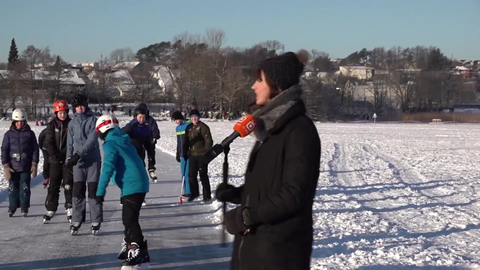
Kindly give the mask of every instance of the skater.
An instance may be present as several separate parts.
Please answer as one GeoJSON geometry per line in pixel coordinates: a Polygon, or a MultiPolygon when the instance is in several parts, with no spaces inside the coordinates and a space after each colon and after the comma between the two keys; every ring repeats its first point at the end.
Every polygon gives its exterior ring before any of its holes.
{"type": "MultiPolygon", "coordinates": [[[[149,128],[151,136],[150,140],[153,146],[153,156],[155,156],[156,150],[155,152],[157,140],[160,139],[160,133],[156,120],[151,116],[146,104],[144,103],[140,103],[137,108],[144,108],[146,112],[146,114],[145,125],[149,128]]],[[[149,170],[149,175],[152,180],[156,180],[157,178],[155,171],[156,170],[149,170]]]]}
{"type": "Polygon", "coordinates": [[[9,207],[8,209],[9,217],[13,216],[17,208],[21,208],[21,212],[26,218],[30,205],[30,200],[31,192],[30,188],[31,178],[37,177],[37,166],[39,159],[39,149],[36,136],[27,123],[27,113],[22,109],[15,109],[12,113],[12,122],[9,130],[4,135],[1,150],[1,155],[5,178],[9,184],[9,207]]]}
{"type": "Polygon", "coordinates": [[[321,145],[317,129],[312,121],[306,114],[306,108],[302,98],[302,89],[299,83],[308,54],[304,51],[298,56],[291,52],[264,60],[256,73],[256,80],[252,87],[257,98],[250,108],[250,112],[257,121],[257,126],[253,134],[257,141],[253,147],[247,167],[244,186],[236,187],[223,183],[217,187],[216,196],[219,201],[238,203],[242,205],[226,213],[224,221],[227,231],[235,236],[233,254],[229,269],[300,269],[305,270],[310,269],[313,235],[312,207],[319,175],[321,145]]]}
{"type": "Polygon", "coordinates": [[[49,157],[50,171],[50,182],[47,196],[45,201],[45,205],[47,212],[44,216],[44,223],[48,223],[55,214],[58,209],[60,188],[63,186],[65,198],[65,202],[64,206],[67,214],[67,221],[71,222],[72,216],[72,205],[73,177],[72,170],[65,165],[67,146],[67,136],[69,123],[71,119],[68,114],[69,112],[68,103],[64,100],[59,100],[54,103],[54,112],[56,116],[53,121],[50,121],[46,129],[47,131],[44,146],[49,157]]]}
{"type": "Polygon", "coordinates": [[[101,175],[98,189],[96,193],[96,200],[99,204],[103,204],[107,186],[108,186],[110,179],[120,188],[123,195],[122,219],[125,229],[125,238],[123,239],[122,248],[117,259],[124,260],[123,265],[128,265],[130,266],[142,264],[142,268],[151,261],[148,253],[147,242],[144,238],[139,222],[139,216],[143,201],[149,189],[149,180],[144,165],[135,148],[130,142],[129,136],[121,131],[118,125],[118,120],[112,115],[103,115],[96,121],[96,133],[99,138],[105,142],[103,144],[104,156],[101,175]]]}
{"type": "MultiPolygon", "coordinates": [[[[155,146],[151,142],[151,132],[146,122],[146,118],[147,112],[144,108],[138,107],[134,111],[134,119],[125,126],[122,131],[129,135],[132,144],[135,148],[145,167],[145,152],[147,152],[148,166],[148,170],[151,178],[153,182],[157,182],[157,177],[154,172],[155,172],[155,154],[154,150],[155,146]]],[[[143,205],[146,205],[146,200],[144,200],[143,205]]],[[[121,205],[122,203],[122,196],[121,198],[121,205]]]]}
{"type": "Polygon", "coordinates": [[[85,223],[86,207],[86,193],[88,189],[89,206],[92,232],[98,232],[103,220],[103,206],[95,201],[95,195],[97,190],[101,166],[101,158],[98,139],[95,133],[95,128],[96,118],[88,107],[87,97],[81,94],[74,97],[72,101],[72,107],[75,111],[75,117],[68,123],[67,142],[67,148],[65,164],[69,169],[73,170],[73,194],[72,205],[71,234],[76,234],[84,221],[85,223]]]}
{"type": "Polygon", "coordinates": [[[188,157],[189,163],[189,179],[191,194],[188,200],[190,202],[199,196],[199,187],[197,178],[197,174],[199,174],[203,190],[203,202],[209,202],[211,199],[211,191],[208,173],[208,164],[205,164],[203,155],[213,146],[213,140],[208,126],[200,120],[200,114],[198,110],[194,109],[190,113],[191,123],[186,127],[185,138],[182,148],[183,154],[184,157],[188,157]]]}
{"type": "Polygon", "coordinates": [[[180,163],[181,175],[184,180],[183,191],[182,197],[191,197],[190,185],[188,176],[189,164],[188,156],[186,156],[182,148],[183,146],[183,142],[185,139],[185,132],[186,128],[191,122],[189,119],[185,120],[184,117],[180,111],[176,111],[172,113],[172,118],[177,125],[176,130],[177,137],[176,160],[180,163]]]}

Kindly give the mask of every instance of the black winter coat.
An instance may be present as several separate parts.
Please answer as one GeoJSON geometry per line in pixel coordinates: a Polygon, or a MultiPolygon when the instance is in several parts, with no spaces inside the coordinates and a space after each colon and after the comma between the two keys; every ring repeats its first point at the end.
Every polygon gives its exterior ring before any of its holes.
{"type": "Polygon", "coordinates": [[[306,111],[303,101],[299,100],[285,111],[275,122],[273,127],[269,131],[268,139],[256,143],[251,153],[245,177],[245,184],[238,189],[241,199],[241,205],[249,207],[253,224],[251,232],[244,236],[239,234],[235,236],[234,249],[231,264],[231,269],[273,269],[277,270],[286,269],[310,269],[310,258],[312,250],[313,234],[312,207],[319,175],[321,144],[317,129],[311,119],[305,115],[306,111]]]}
{"type": "Polygon", "coordinates": [[[67,117],[64,121],[61,121],[57,118],[49,122],[46,129],[46,135],[43,144],[46,149],[48,153],[50,163],[56,163],[61,164],[66,160],[67,143],[68,125],[72,118],[67,117]]]}

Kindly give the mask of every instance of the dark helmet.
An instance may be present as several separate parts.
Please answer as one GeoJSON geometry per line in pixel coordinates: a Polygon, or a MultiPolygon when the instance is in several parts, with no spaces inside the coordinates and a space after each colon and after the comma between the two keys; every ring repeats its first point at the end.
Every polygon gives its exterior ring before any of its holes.
{"type": "Polygon", "coordinates": [[[147,110],[145,108],[141,107],[137,107],[136,109],[135,107],[134,113],[134,117],[136,118],[138,114],[142,114],[146,116],[147,114],[147,110]]]}
{"type": "Polygon", "coordinates": [[[79,95],[74,96],[71,103],[72,104],[72,108],[74,109],[78,106],[84,105],[82,106],[88,107],[88,101],[86,96],[81,94],[77,94],[79,95]]]}

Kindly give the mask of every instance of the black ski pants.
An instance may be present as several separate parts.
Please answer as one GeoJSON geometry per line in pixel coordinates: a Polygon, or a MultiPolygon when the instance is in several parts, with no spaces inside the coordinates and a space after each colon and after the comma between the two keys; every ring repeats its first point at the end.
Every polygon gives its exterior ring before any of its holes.
{"type": "Polygon", "coordinates": [[[191,196],[195,198],[199,196],[199,186],[197,176],[199,173],[203,191],[203,200],[207,200],[211,199],[211,189],[208,174],[208,164],[205,163],[203,155],[198,156],[189,156],[189,180],[191,192],[191,196]]]}
{"type": "Polygon", "coordinates": [[[72,208],[73,179],[73,175],[72,170],[63,164],[59,163],[50,163],[50,171],[49,175],[50,177],[50,181],[48,189],[48,193],[45,202],[45,206],[48,211],[58,211],[60,188],[62,187],[64,188],[65,202],[65,209],[72,208]]]}
{"type": "Polygon", "coordinates": [[[125,229],[124,231],[126,244],[130,245],[133,241],[139,245],[143,244],[144,239],[141,228],[139,222],[139,218],[141,207],[147,193],[136,193],[129,195],[123,196],[122,217],[122,221],[125,229]]]}

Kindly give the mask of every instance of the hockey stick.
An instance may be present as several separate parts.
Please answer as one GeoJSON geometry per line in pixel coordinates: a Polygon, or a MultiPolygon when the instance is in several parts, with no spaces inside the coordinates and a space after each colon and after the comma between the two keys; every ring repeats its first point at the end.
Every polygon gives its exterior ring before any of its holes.
{"type": "Polygon", "coordinates": [[[182,183],[180,191],[180,204],[183,204],[183,189],[185,182],[185,176],[186,170],[187,160],[184,159],[184,165],[182,169],[182,183]]]}

